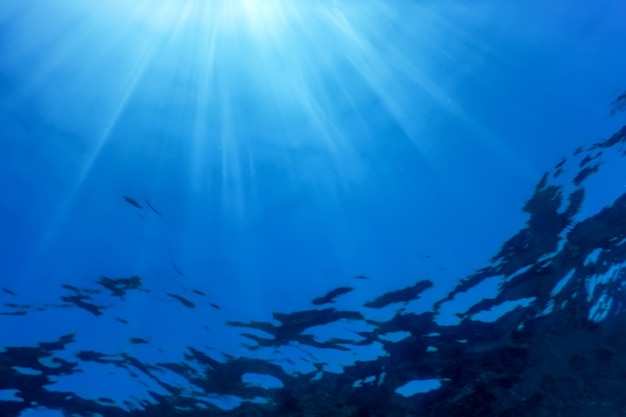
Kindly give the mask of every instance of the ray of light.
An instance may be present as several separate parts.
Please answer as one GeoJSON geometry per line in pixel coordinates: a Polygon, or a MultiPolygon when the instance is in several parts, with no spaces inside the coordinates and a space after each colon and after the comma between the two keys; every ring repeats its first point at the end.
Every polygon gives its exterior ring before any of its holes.
{"type": "MultiPolygon", "coordinates": [[[[107,111],[100,120],[101,125],[97,134],[92,134],[88,152],[80,162],[78,168],[74,173],[74,181],[72,187],[67,189],[57,204],[51,219],[48,223],[35,250],[31,256],[34,260],[39,259],[61,233],[61,228],[65,226],[75,203],[81,192],[84,182],[94,167],[103,149],[110,139],[143,77],[145,73],[150,66],[155,54],[163,39],[154,38],[135,58],[119,80],[115,94],[107,94],[105,107],[107,111]]],[[[73,84],[68,86],[68,95],[57,97],[57,107],[62,108],[69,106],[69,101],[74,98],[74,91],[80,91],[92,84],[97,66],[97,62],[89,62],[91,71],[84,73],[73,81],[73,84]]],[[[169,22],[169,17],[165,19],[173,10],[164,10],[161,19],[169,22]]],[[[36,276],[31,271],[26,271],[24,275],[32,278],[36,276]]],[[[38,262],[30,262],[30,269],[35,269],[38,262]]],[[[129,15],[131,20],[133,15],[129,15]]]]}
{"type": "MultiPolygon", "coordinates": [[[[365,4],[350,0],[145,0],[131,3],[115,0],[105,3],[56,0],[60,4],[94,12],[60,37],[53,53],[31,74],[22,94],[31,95],[53,74],[67,80],[63,91],[54,98],[55,117],[73,122],[86,103],[96,115],[80,132],[90,132],[89,152],[77,169],[76,182],[60,204],[44,241],[57,234],[83,184],[109,141],[117,136],[116,143],[129,140],[128,149],[153,146],[173,150],[169,165],[186,172],[186,185],[209,206],[214,200],[243,219],[255,193],[271,186],[258,182],[257,170],[270,164],[287,188],[312,190],[324,199],[339,195],[366,176],[375,154],[393,142],[409,141],[416,152],[427,162],[436,143],[424,134],[432,110],[442,110],[471,125],[471,115],[451,100],[450,87],[455,82],[454,72],[471,72],[471,62],[480,60],[481,45],[466,45],[467,33],[475,18],[453,0],[443,1],[439,7],[426,2],[389,2],[377,0],[365,4]],[[121,138],[117,125],[145,107],[165,116],[143,121],[140,129],[159,131],[158,145],[148,143],[147,135],[137,134],[135,138],[121,138]],[[455,67],[445,77],[440,74],[442,66],[455,67]],[[173,162],[179,155],[184,163],[173,162]]],[[[486,137],[490,134],[472,126],[486,137]]]]}

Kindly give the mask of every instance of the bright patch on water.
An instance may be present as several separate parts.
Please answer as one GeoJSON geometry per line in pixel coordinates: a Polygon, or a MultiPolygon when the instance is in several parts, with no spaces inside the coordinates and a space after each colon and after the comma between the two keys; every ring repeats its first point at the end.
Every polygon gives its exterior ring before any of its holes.
{"type": "Polygon", "coordinates": [[[16,395],[20,392],[19,390],[11,389],[0,389],[0,400],[5,401],[17,401],[22,402],[23,400],[19,397],[16,395]]]}
{"type": "Polygon", "coordinates": [[[409,397],[414,395],[428,392],[437,389],[441,387],[441,381],[434,379],[427,380],[415,380],[411,381],[400,387],[395,390],[395,392],[405,397],[409,397]]]}
{"type": "Polygon", "coordinates": [[[40,409],[35,408],[33,409],[29,409],[22,412],[19,417],[66,417],[63,412],[58,410],[40,409]]]}
{"type": "Polygon", "coordinates": [[[242,381],[246,384],[260,387],[270,389],[280,388],[284,386],[281,380],[277,378],[270,375],[259,374],[251,373],[246,373],[242,375],[242,381]]]}
{"type": "Polygon", "coordinates": [[[507,301],[496,306],[486,311],[481,312],[476,314],[472,316],[472,319],[484,322],[493,322],[497,320],[506,314],[510,312],[519,307],[523,307],[527,306],[532,303],[536,299],[533,297],[512,301],[507,301]]]}

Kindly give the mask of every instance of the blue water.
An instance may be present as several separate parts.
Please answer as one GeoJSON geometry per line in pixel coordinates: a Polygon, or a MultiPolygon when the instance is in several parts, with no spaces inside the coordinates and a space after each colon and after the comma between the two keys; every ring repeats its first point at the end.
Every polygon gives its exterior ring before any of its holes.
{"type": "MultiPolygon", "coordinates": [[[[626,191],[621,149],[616,144],[600,157],[604,164],[578,185],[573,179],[596,149],[624,125],[624,112],[611,112],[611,103],[626,90],[625,7],[621,1],[457,1],[246,0],[28,1],[0,3],[0,288],[0,416],[147,415],[167,397],[177,398],[163,415],[330,415],[328,411],[285,411],[273,394],[297,383],[337,377],[349,367],[364,367],[403,356],[383,341],[402,346],[417,324],[393,331],[380,330],[395,319],[434,311],[433,323],[446,329],[461,325],[462,314],[484,299],[498,299],[498,306],[478,307],[464,321],[495,323],[509,312],[539,307],[540,296],[500,292],[515,270],[482,279],[472,289],[450,293],[462,280],[499,261],[495,257],[505,242],[525,227],[531,216],[523,208],[546,171],[566,199],[578,187],[585,188],[585,202],[560,237],[560,245],[531,260],[510,261],[520,275],[567,247],[567,231],[609,206],[626,191]],[[301,328],[308,337],[280,338],[270,328],[304,311],[329,309],[353,313],[301,328]],[[249,398],[228,382],[219,365],[239,358],[255,359],[283,370],[273,373],[251,365],[237,381],[262,387],[249,398]],[[374,307],[371,301],[426,279],[432,284],[407,299],[374,307]],[[41,353],[37,366],[17,362],[17,348],[41,353]],[[342,286],[351,289],[327,302],[311,302],[342,286]],[[218,362],[212,365],[190,359],[190,352],[202,352],[218,362]],[[57,350],[41,352],[67,334],[75,335],[57,350]],[[238,406],[253,397],[259,408],[240,412],[238,406]],[[64,361],[75,365],[59,376],[51,370],[64,361]],[[557,175],[555,165],[565,157],[567,178],[557,175]],[[222,381],[215,386],[202,386],[191,376],[222,381]],[[185,373],[163,363],[191,367],[185,373]],[[334,348],[323,343],[342,339],[334,348]]],[[[353,383],[384,388],[388,399],[444,389],[450,377],[411,372],[390,382],[380,379],[389,363],[371,379],[353,383]]],[[[594,283],[617,279],[623,259],[605,260],[613,268],[588,281],[591,323],[622,316],[618,293],[594,293],[594,283]]],[[[572,246],[582,261],[594,235],[606,251],[604,235],[584,229],[591,237],[572,246]]]]}

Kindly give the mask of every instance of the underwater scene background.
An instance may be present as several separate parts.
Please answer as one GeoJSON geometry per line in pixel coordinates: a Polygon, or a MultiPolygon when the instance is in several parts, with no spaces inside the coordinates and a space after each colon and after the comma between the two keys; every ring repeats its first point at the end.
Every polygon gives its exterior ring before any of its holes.
{"type": "Polygon", "coordinates": [[[626,416],[626,126],[626,6],[622,1],[304,0],[6,0],[0,3],[0,417],[313,416],[381,417],[386,416],[626,416]]]}

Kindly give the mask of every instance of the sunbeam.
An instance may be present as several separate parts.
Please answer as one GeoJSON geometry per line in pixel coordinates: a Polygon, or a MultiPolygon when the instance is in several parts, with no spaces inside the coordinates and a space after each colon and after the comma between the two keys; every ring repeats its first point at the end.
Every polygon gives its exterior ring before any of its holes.
{"type": "Polygon", "coordinates": [[[27,101],[35,91],[46,101],[49,117],[78,131],[87,149],[83,159],[69,170],[75,184],[67,188],[43,237],[41,248],[47,247],[58,233],[91,170],[106,149],[148,161],[142,171],[157,179],[175,163],[178,177],[169,179],[194,192],[192,212],[219,203],[222,212],[242,223],[255,216],[250,211],[259,195],[270,195],[273,185],[256,180],[257,172],[270,173],[290,190],[306,190],[319,204],[340,199],[365,178],[375,176],[377,162],[371,155],[399,152],[413,152],[427,170],[437,165],[436,139],[426,133],[433,111],[446,111],[467,125],[474,123],[462,107],[451,102],[455,84],[455,72],[466,73],[485,51],[464,41],[476,17],[454,1],[444,1],[435,8],[422,2],[370,2],[366,5],[352,0],[317,1],[303,0],[144,0],[130,4],[119,0],[107,2],[56,0],[55,22],[66,22],[50,30],[61,41],[39,58],[32,58],[42,45],[33,45],[34,53],[17,57],[16,65],[30,59],[34,68],[10,102],[27,101]],[[92,110],[88,119],[82,116],[85,105],[92,110]],[[56,85],[46,85],[53,73],[56,85]]]}

